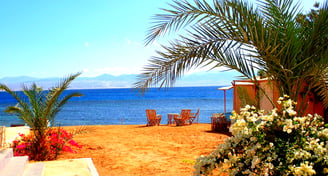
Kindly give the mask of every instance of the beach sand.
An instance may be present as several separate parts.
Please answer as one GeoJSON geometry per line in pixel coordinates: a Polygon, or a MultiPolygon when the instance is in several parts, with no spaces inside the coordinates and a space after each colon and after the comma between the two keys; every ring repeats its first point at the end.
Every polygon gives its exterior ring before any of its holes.
{"type": "MultiPolygon", "coordinates": [[[[193,166],[195,159],[201,155],[207,155],[217,148],[219,144],[223,143],[228,136],[225,134],[211,132],[211,124],[193,124],[189,126],[159,126],[147,127],[144,125],[112,125],[90,126],[85,126],[86,132],[75,136],[73,139],[84,147],[78,150],[76,154],[70,153],[64,153],[59,156],[57,160],[76,158],[92,158],[96,168],[100,176],[131,175],[176,175],[181,176],[188,175],[192,175],[194,170],[193,166]]],[[[82,127],[62,127],[66,130],[71,131],[82,127]]]]}

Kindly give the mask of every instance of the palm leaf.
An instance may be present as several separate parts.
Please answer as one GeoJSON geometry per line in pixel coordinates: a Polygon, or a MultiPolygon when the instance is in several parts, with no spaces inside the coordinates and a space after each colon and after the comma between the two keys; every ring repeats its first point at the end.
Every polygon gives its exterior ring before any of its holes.
{"type": "Polygon", "coordinates": [[[24,85],[22,91],[27,98],[18,96],[16,93],[3,84],[0,84],[0,90],[4,90],[14,97],[19,103],[15,106],[11,106],[7,107],[5,111],[9,113],[13,113],[26,122],[31,128],[36,129],[36,135],[43,135],[45,131],[44,131],[47,127],[49,121],[54,121],[55,116],[60,110],[63,105],[66,104],[69,99],[76,96],[82,96],[78,93],[72,93],[59,100],[61,95],[63,91],[67,89],[69,85],[75,78],[82,73],[78,73],[70,76],[59,83],[59,85],[46,92],[40,88],[34,83],[29,87],[24,85]]]}
{"type": "Polygon", "coordinates": [[[57,101],[54,107],[53,105],[53,110],[52,108],[50,115],[49,113],[49,118],[48,120],[52,122],[54,121],[54,118],[56,115],[61,109],[68,101],[70,99],[74,97],[79,97],[84,95],[80,93],[75,92],[77,93],[72,93],[68,95],[66,95],[63,99],[58,102],[57,101]]]}
{"type": "Polygon", "coordinates": [[[51,111],[56,108],[55,105],[63,91],[66,90],[72,81],[82,73],[78,73],[71,75],[61,81],[58,86],[55,87],[48,91],[47,98],[45,103],[46,105],[46,107],[43,114],[44,117],[50,117],[51,111]]]}

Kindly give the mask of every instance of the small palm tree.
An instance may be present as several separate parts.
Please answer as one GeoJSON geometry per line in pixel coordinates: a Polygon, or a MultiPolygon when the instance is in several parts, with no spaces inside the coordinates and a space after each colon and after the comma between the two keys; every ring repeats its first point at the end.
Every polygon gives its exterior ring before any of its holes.
{"type": "Polygon", "coordinates": [[[4,90],[15,98],[18,102],[16,106],[10,106],[5,109],[5,113],[6,112],[17,115],[21,119],[29,126],[36,131],[41,135],[43,134],[48,127],[49,122],[52,126],[54,124],[55,116],[67,102],[70,98],[82,96],[82,94],[78,93],[72,93],[62,97],[61,96],[64,90],[66,90],[72,81],[82,73],[78,73],[70,76],[59,83],[59,85],[47,91],[44,91],[34,83],[30,86],[32,87],[23,86],[22,91],[25,96],[20,96],[14,91],[9,88],[4,84],[0,84],[0,90],[4,90]]]}
{"type": "MultiPolygon", "coordinates": [[[[171,5],[172,9],[163,9],[164,13],[155,15],[155,20],[146,38],[147,45],[169,33],[175,33],[174,38],[158,52],[158,56],[152,58],[135,84],[136,88],[144,90],[153,85],[170,86],[188,70],[206,65],[215,65],[212,67],[224,67],[230,70],[238,71],[245,78],[254,80],[257,91],[265,94],[258,84],[256,71],[265,72],[268,77],[275,82],[281,95],[288,94],[293,100],[297,101],[299,95],[303,95],[303,100],[315,88],[328,108],[328,92],[324,82],[324,71],[328,66],[328,26],[328,0],[317,10],[313,10],[307,15],[302,14],[298,4],[294,5],[292,0],[259,0],[257,7],[242,0],[215,0],[211,3],[204,0],[195,0],[191,2],[174,0],[171,5]]],[[[302,111],[305,107],[301,104],[298,111],[302,111]]]]}

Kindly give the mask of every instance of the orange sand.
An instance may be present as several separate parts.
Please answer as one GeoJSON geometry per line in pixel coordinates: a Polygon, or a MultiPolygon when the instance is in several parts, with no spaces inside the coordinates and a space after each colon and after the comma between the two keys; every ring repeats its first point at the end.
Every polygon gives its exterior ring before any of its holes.
{"type": "MultiPolygon", "coordinates": [[[[61,154],[58,159],[85,158],[91,157],[97,170],[101,176],[130,175],[192,175],[194,170],[193,163],[198,156],[203,155],[207,155],[217,148],[218,144],[223,143],[227,135],[218,133],[212,133],[210,124],[192,124],[194,125],[180,127],[172,126],[159,126],[147,127],[144,125],[119,125],[97,126],[86,126],[87,133],[80,134],[74,137],[75,141],[84,146],[79,150],[77,154],[65,153],[61,154]]],[[[80,127],[63,127],[69,131],[80,127]]]]}

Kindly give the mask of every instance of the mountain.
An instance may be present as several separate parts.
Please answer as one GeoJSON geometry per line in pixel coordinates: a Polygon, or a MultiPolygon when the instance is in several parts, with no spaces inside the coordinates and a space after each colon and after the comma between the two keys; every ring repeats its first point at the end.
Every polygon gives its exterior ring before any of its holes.
{"type": "MultiPolygon", "coordinates": [[[[113,88],[131,88],[137,80],[137,74],[127,74],[116,76],[108,74],[104,74],[96,77],[79,77],[71,83],[70,89],[90,89],[113,88]]],[[[179,87],[202,86],[214,86],[231,85],[232,80],[237,79],[238,74],[232,71],[226,72],[210,71],[212,72],[199,72],[191,74],[184,75],[181,79],[177,80],[174,86],[179,87]]],[[[46,89],[50,88],[57,84],[62,78],[38,78],[23,76],[19,77],[5,77],[0,79],[0,83],[5,84],[11,88],[15,90],[20,90],[23,84],[28,85],[34,82],[38,85],[46,89]]]]}
{"type": "Polygon", "coordinates": [[[21,76],[19,77],[5,77],[1,79],[0,80],[1,83],[16,83],[18,79],[20,82],[26,82],[38,80],[36,78],[25,76],[21,76]]]}

